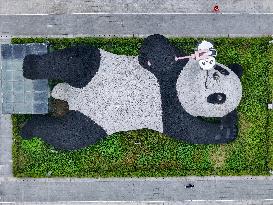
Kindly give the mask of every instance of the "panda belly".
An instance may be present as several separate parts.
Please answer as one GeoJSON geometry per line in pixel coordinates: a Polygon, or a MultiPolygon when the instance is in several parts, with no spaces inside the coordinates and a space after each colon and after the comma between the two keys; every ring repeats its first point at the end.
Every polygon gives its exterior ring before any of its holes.
{"type": "Polygon", "coordinates": [[[135,130],[145,128],[152,129],[163,133],[161,98],[159,85],[155,76],[150,72],[140,66],[136,57],[132,57],[117,55],[101,50],[101,58],[100,67],[97,73],[88,84],[86,87],[80,89],[72,87],[67,84],[60,84],[55,87],[52,93],[53,97],[66,100],[69,105],[69,109],[79,111],[94,121],[104,129],[109,134],[121,131],[135,130]]]}

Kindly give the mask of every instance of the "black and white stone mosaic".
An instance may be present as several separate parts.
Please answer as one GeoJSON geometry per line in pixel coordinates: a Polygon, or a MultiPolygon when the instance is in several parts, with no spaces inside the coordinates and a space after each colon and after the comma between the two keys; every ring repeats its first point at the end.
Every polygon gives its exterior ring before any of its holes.
{"type": "Polygon", "coordinates": [[[26,56],[23,67],[25,77],[33,79],[39,78],[60,79],[66,82],[56,85],[51,94],[54,98],[68,102],[70,111],[61,117],[37,116],[26,124],[22,131],[23,137],[27,138],[34,135],[39,136],[54,147],[62,149],[77,149],[94,143],[108,135],[116,132],[149,128],[166,134],[171,137],[191,143],[204,144],[226,143],[236,138],[237,130],[237,119],[236,108],[240,101],[242,93],[241,83],[239,77],[243,74],[240,65],[233,65],[229,68],[218,63],[213,70],[206,71],[201,70],[197,61],[184,59],[175,61],[175,57],[186,55],[169,43],[168,39],[161,35],[152,35],[145,39],[138,57],[117,55],[91,47],[84,46],[66,49],[48,54],[26,56]],[[211,123],[203,120],[196,116],[209,117],[219,117],[220,121],[216,123],[211,123]],[[57,131],[59,135],[55,138],[57,131]]]}

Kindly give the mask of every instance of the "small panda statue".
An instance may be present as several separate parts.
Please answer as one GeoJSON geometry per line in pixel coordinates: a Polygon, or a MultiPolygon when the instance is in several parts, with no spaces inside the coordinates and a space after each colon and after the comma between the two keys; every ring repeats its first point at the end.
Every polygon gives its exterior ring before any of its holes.
{"type": "Polygon", "coordinates": [[[213,69],[207,70],[201,69],[198,61],[185,59],[181,60],[175,60],[177,56],[185,55],[173,46],[164,36],[157,34],[145,38],[138,57],[118,55],[93,47],[81,46],[69,48],[42,55],[30,55],[25,57],[23,67],[24,77],[31,79],[59,79],[65,82],[56,85],[51,94],[53,98],[67,101],[70,111],[62,117],[58,118],[47,115],[35,115],[24,125],[21,135],[28,140],[34,136],[38,136],[58,149],[73,150],[82,148],[95,143],[99,140],[116,132],[148,128],[165,134],[176,139],[197,144],[209,144],[226,143],[236,138],[236,125],[237,121],[236,108],[241,100],[242,90],[240,79],[242,72],[241,66],[234,64],[229,67],[216,63],[213,69]],[[198,118],[201,117],[218,117],[222,120],[217,123],[211,123],[198,118]]]}

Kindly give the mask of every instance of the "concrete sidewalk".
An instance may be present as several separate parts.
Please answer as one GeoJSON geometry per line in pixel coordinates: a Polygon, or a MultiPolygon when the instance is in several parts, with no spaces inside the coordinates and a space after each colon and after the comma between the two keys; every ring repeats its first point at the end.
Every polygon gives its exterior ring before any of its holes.
{"type": "Polygon", "coordinates": [[[267,177],[250,178],[230,177],[186,177],[184,178],[122,178],[100,179],[75,179],[71,178],[37,179],[28,179],[0,178],[1,185],[0,192],[2,196],[0,201],[9,202],[45,202],[72,201],[76,202],[93,201],[149,201],[160,202],[164,201],[168,202],[177,201],[197,201],[201,202],[212,201],[229,201],[229,202],[246,200],[252,200],[271,201],[273,204],[273,177],[267,177]],[[189,183],[193,184],[194,188],[185,188],[189,183]]]}
{"type": "Polygon", "coordinates": [[[213,4],[217,3],[220,7],[221,12],[228,13],[273,13],[273,0],[136,0],[83,0],[37,0],[7,0],[1,2],[0,14],[6,14],[10,15],[17,14],[62,14],[85,13],[96,13],[100,12],[111,13],[204,13],[211,12],[213,4]]]}
{"type": "MultiPolygon", "coordinates": [[[[220,201],[197,201],[199,200],[194,201],[190,200],[191,201],[175,202],[160,201],[154,202],[141,201],[135,202],[130,201],[116,202],[107,201],[101,202],[51,202],[46,202],[36,203],[38,202],[31,203],[33,202],[25,203],[27,202],[21,203],[16,203],[16,204],[17,205],[68,205],[66,204],[73,205],[123,205],[272,205],[272,201],[264,200],[258,200],[260,201],[254,200],[247,200],[227,201],[222,200],[220,201]]],[[[14,202],[9,204],[15,204],[14,202]]]]}
{"type": "MultiPolygon", "coordinates": [[[[11,177],[12,175],[12,135],[11,120],[11,116],[9,115],[2,115],[1,113],[0,118],[0,177],[11,177]]],[[[1,186],[1,181],[0,184],[1,186]]],[[[1,194],[1,190],[0,192],[1,194]]]]}
{"type": "Polygon", "coordinates": [[[101,36],[105,37],[114,36],[147,36],[153,34],[158,33],[168,36],[186,36],[201,37],[240,36],[247,37],[273,35],[273,0],[157,0],[140,0],[136,1],[132,0],[60,0],[38,0],[11,0],[1,2],[0,13],[0,35],[20,37],[30,37],[34,36],[55,37],[94,36],[101,36]],[[221,12],[217,14],[211,12],[212,7],[217,1],[221,12]]]}
{"type": "Polygon", "coordinates": [[[239,36],[249,37],[258,36],[265,36],[273,34],[273,14],[163,14],[77,14],[69,15],[0,15],[0,33],[7,35],[23,37],[38,36],[51,37],[96,36],[102,36],[106,37],[113,36],[147,36],[152,34],[159,33],[168,36],[216,37],[228,36],[232,37],[239,36]]]}
{"type": "MultiPolygon", "coordinates": [[[[0,102],[1,100],[0,107],[0,177],[11,177],[12,175],[12,129],[11,116],[9,115],[2,115],[2,100],[3,102],[1,88],[2,90],[2,81],[3,79],[0,79],[0,102]]],[[[1,51],[1,44],[4,43],[10,43],[10,39],[0,39],[0,77],[2,78],[2,61],[1,56],[2,58],[1,51]]],[[[0,184],[1,186],[1,181],[0,184]]]]}

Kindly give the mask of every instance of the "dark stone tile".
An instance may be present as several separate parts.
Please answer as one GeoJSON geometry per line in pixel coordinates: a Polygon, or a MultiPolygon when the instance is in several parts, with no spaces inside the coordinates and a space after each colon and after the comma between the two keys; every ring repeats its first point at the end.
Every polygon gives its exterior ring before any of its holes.
{"type": "Polygon", "coordinates": [[[35,54],[43,54],[47,53],[47,49],[48,51],[47,46],[46,44],[35,44],[34,47],[35,54]]]}
{"type": "Polygon", "coordinates": [[[34,92],[34,99],[35,103],[38,102],[46,102],[47,104],[48,100],[48,93],[46,92],[34,92]]]}
{"type": "Polygon", "coordinates": [[[33,49],[32,44],[27,44],[26,47],[26,56],[31,54],[35,54],[34,53],[33,49]]]}
{"type": "Polygon", "coordinates": [[[47,53],[47,48],[45,44],[28,44],[26,47],[26,55],[33,54],[43,54],[47,53]]]}
{"type": "Polygon", "coordinates": [[[26,47],[26,46],[22,44],[17,44],[19,45],[13,45],[13,50],[12,48],[13,52],[13,57],[17,59],[23,59],[25,57],[26,47]]]}
{"type": "Polygon", "coordinates": [[[1,54],[3,59],[11,59],[12,57],[12,46],[8,44],[5,44],[1,45],[1,54]]]}
{"type": "Polygon", "coordinates": [[[33,113],[35,114],[44,113],[48,113],[48,104],[46,103],[34,103],[33,106],[33,113]]]}
{"type": "Polygon", "coordinates": [[[48,80],[34,80],[33,83],[33,87],[34,91],[46,91],[47,93],[48,89],[48,80]]]}

